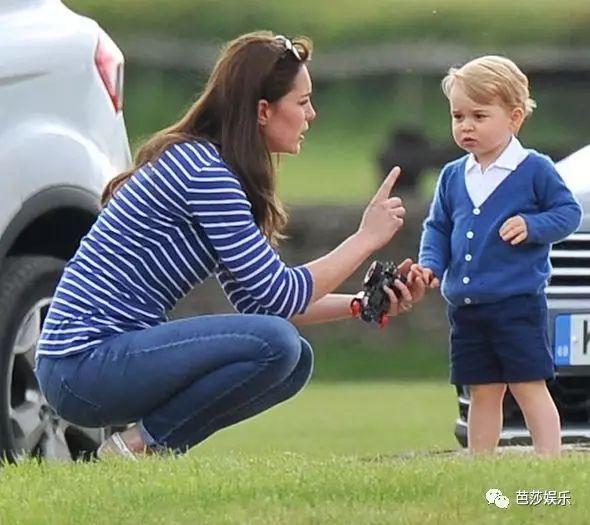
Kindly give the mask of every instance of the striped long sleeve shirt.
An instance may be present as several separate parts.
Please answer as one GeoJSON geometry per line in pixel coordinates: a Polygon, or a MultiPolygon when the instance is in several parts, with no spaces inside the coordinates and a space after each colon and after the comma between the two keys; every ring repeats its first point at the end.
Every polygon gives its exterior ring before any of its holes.
{"type": "Polygon", "coordinates": [[[197,284],[215,274],[228,298],[238,312],[276,315],[287,318],[306,309],[311,298],[313,283],[307,267],[287,267],[270,245],[254,221],[250,203],[238,178],[226,165],[212,144],[195,141],[172,145],[155,161],[139,168],[111,199],[66,266],[47,314],[38,346],[38,354],[58,357],[91,349],[109,337],[129,331],[148,328],[166,321],[168,311],[197,284]]]}

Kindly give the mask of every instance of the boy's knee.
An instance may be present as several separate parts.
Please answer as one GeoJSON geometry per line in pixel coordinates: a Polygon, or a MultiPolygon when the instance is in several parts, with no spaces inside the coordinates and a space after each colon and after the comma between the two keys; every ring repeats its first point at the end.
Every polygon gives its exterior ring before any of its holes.
{"type": "Polygon", "coordinates": [[[509,384],[509,388],[511,392],[515,397],[519,397],[524,398],[532,396],[537,396],[545,394],[548,390],[545,380],[540,380],[536,381],[523,382],[511,383],[509,384]]]}
{"type": "Polygon", "coordinates": [[[490,383],[492,384],[470,385],[470,394],[473,401],[480,402],[501,402],[506,392],[507,386],[501,383],[490,383]]]}

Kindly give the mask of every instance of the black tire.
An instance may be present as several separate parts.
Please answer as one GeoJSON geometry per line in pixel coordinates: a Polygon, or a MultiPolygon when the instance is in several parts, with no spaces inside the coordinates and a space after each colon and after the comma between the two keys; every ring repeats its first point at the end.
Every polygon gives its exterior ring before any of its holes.
{"type": "Polygon", "coordinates": [[[458,424],[456,424],[454,434],[457,441],[462,448],[467,448],[468,444],[467,439],[467,431],[466,427],[458,424]]]}
{"type": "Polygon", "coordinates": [[[41,394],[34,372],[35,349],[43,321],[56,286],[63,272],[65,261],[45,256],[20,256],[7,258],[0,271],[0,456],[11,462],[28,457],[69,460],[89,457],[104,437],[104,429],[86,429],[72,425],[57,416],[41,394]]]}

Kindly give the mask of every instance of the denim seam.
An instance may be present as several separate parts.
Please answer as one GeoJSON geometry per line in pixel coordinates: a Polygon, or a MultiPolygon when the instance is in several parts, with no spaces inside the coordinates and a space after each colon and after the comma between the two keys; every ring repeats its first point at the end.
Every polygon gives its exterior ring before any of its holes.
{"type": "MultiPolygon", "coordinates": [[[[273,385],[253,399],[248,403],[244,404],[238,407],[242,409],[247,406],[250,406],[258,401],[263,397],[268,394],[268,392],[278,385],[273,385]]],[[[206,429],[212,425],[216,421],[232,412],[232,408],[224,412],[213,417],[209,423],[208,426],[204,427],[206,429]]],[[[289,383],[286,381],[281,385],[286,388],[290,386],[290,384],[294,382],[294,378],[292,376],[289,383]]],[[[304,388],[309,382],[311,378],[311,371],[305,382],[301,388],[304,388]]],[[[312,364],[313,368],[313,353],[311,358],[312,364]]]]}
{"type": "Polygon", "coordinates": [[[75,399],[79,402],[88,406],[88,408],[95,411],[99,411],[101,408],[100,406],[82,396],[73,390],[65,378],[61,382],[61,388],[60,397],[62,400],[62,393],[64,392],[75,399]]]}
{"type": "Polygon", "coordinates": [[[167,433],[162,436],[160,439],[166,441],[170,436],[173,433],[192,419],[210,407],[214,403],[218,401],[224,397],[230,394],[238,388],[249,382],[251,380],[262,371],[255,371],[241,382],[235,385],[232,389],[224,391],[221,395],[211,400],[203,407],[199,413],[189,415],[174,426],[169,429],[167,433]]]}
{"type": "Polygon", "coordinates": [[[253,334],[235,333],[227,332],[229,333],[206,335],[208,336],[201,336],[193,337],[174,342],[148,348],[141,349],[134,351],[129,351],[124,355],[133,355],[152,352],[153,351],[160,350],[166,348],[173,348],[183,344],[209,340],[214,339],[238,336],[243,339],[248,338],[263,342],[267,347],[270,346],[268,342],[258,336],[253,334]]]}
{"type": "MultiPolygon", "coordinates": [[[[237,389],[253,379],[258,374],[263,370],[256,370],[241,382],[237,384],[232,388],[223,392],[223,393],[215,398],[209,400],[209,402],[203,407],[200,412],[201,413],[211,406],[215,402],[230,394],[237,389]]],[[[168,439],[170,435],[196,416],[194,413],[185,418],[169,429],[167,433],[162,436],[158,441],[164,441],[168,439]]],[[[266,348],[270,348],[271,345],[266,341],[255,336],[250,336],[261,341],[266,348]]],[[[228,410],[224,415],[228,413],[228,410]]]]}
{"type": "MultiPolygon", "coordinates": [[[[276,387],[278,385],[273,385],[253,399],[249,402],[242,405],[238,407],[234,407],[225,411],[225,412],[218,414],[211,419],[208,424],[201,429],[201,431],[209,429],[215,422],[231,413],[237,408],[244,409],[245,407],[249,407],[257,402],[259,402],[263,397],[269,393],[269,391],[276,387]]],[[[287,389],[294,381],[292,377],[289,383],[286,382],[281,385],[287,389]]],[[[310,374],[307,379],[302,388],[308,383],[311,376],[310,374]]]]}

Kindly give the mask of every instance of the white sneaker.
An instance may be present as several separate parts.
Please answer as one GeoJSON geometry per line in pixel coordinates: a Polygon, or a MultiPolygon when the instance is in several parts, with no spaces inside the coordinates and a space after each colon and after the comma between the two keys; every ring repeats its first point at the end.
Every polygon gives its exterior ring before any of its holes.
{"type": "Polygon", "coordinates": [[[96,453],[98,459],[102,460],[109,457],[124,457],[127,459],[134,461],[138,461],[137,456],[129,448],[119,432],[114,433],[101,444],[96,453]]]}

